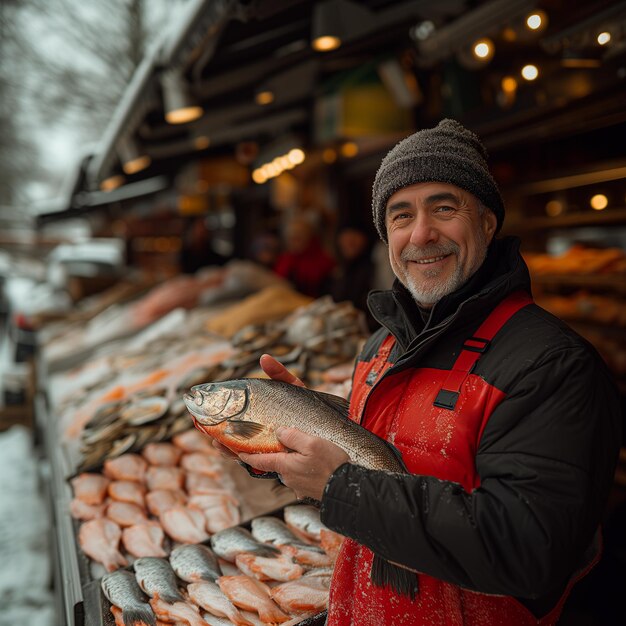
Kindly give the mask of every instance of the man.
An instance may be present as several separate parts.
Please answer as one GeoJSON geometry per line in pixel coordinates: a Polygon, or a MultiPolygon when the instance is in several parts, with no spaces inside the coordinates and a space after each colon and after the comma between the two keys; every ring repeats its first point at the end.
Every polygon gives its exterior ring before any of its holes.
{"type": "MultiPolygon", "coordinates": [[[[620,439],[618,399],[610,374],[593,348],[557,319],[531,302],[529,276],[515,238],[494,239],[504,219],[504,204],[486,163],[486,154],[477,137],[454,120],[443,120],[437,127],[420,131],[399,143],[383,160],[373,186],[373,214],[381,238],[388,244],[391,264],[398,279],[390,292],[372,292],[368,306],[383,327],[372,336],[356,362],[351,399],[351,418],[397,446],[411,474],[404,475],[368,470],[350,462],[341,448],[295,429],[283,429],[278,436],[291,453],[240,455],[241,460],[260,470],[277,472],[298,496],[320,499],[322,522],[347,537],[336,564],[330,594],[328,624],[512,626],[556,624],[569,588],[595,564],[599,554],[598,527],[613,477],[620,439]],[[416,572],[416,595],[413,599],[372,583],[370,575],[373,554],[416,572]]],[[[269,377],[302,384],[267,354],[261,363],[269,377]]]]}

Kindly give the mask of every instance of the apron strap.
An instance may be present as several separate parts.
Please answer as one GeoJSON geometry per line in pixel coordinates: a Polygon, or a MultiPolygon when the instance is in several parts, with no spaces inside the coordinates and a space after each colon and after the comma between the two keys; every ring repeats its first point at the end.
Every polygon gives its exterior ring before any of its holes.
{"type": "Polygon", "coordinates": [[[477,330],[475,335],[466,340],[458,357],[433,403],[437,407],[454,410],[457,401],[464,382],[473,369],[480,356],[489,348],[491,341],[499,331],[516,312],[533,302],[532,297],[527,293],[520,290],[511,294],[497,305],[483,322],[477,330]]]}

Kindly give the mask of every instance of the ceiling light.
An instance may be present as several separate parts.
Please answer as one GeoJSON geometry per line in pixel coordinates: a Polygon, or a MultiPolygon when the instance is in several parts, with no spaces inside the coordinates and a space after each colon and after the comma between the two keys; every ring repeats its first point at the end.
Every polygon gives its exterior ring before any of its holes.
{"type": "Polygon", "coordinates": [[[603,194],[595,194],[590,200],[590,206],[595,210],[601,210],[605,209],[608,205],[608,198],[603,194]]]}
{"type": "Polygon", "coordinates": [[[195,149],[200,150],[206,149],[210,144],[210,139],[206,136],[199,136],[195,138],[194,138],[193,142],[195,149]]]}
{"type": "Polygon", "coordinates": [[[302,163],[305,159],[305,154],[303,150],[295,148],[289,151],[287,157],[291,163],[297,165],[302,163]]]}
{"type": "Polygon", "coordinates": [[[166,121],[171,124],[181,124],[190,122],[195,120],[202,116],[203,110],[191,95],[188,84],[178,72],[174,71],[166,71],[161,74],[161,82],[163,93],[165,116],[166,121]]]}
{"type": "Polygon", "coordinates": [[[504,92],[508,94],[513,93],[517,90],[518,85],[517,81],[514,77],[510,76],[504,76],[501,81],[501,87],[504,92]]]}
{"type": "Polygon", "coordinates": [[[597,37],[597,41],[599,45],[605,45],[610,42],[611,38],[611,34],[609,32],[605,31],[600,33],[597,37]]]}
{"type": "Polygon", "coordinates": [[[419,41],[423,41],[427,39],[435,30],[435,26],[433,22],[429,20],[425,20],[417,25],[412,29],[412,36],[419,41]]]}
{"type": "Polygon", "coordinates": [[[127,175],[132,175],[148,167],[151,162],[151,158],[147,154],[142,154],[138,147],[136,142],[131,137],[126,137],[119,140],[116,145],[118,154],[122,163],[122,168],[127,175]]]}
{"type": "Polygon", "coordinates": [[[259,91],[255,94],[255,102],[262,106],[267,105],[273,102],[275,98],[273,92],[267,89],[259,91]]]}
{"type": "Polygon", "coordinates": [[[342,155],[347,158],[351,158],[357,155],[359,151],[358,145],[354,142],[345,142],[341,147],[340,151],[342,155]]]}
{"type": "Polygon", "coordinates": [[[537,31],[542,29],[546,27],[547,23],[547,16],[544,11],[538,10],[527,16],[526,21],[526,25],[530,30],[537,31]]]}
{"type": "Polygon", "coordinates": [[[252,176],[254,182],[258,184],[262,184],[266,182],[268,177],[262,169],[263,168],[258,168],[253,171],[252,176]]]}
{"type": "Polygon", "coordinates": [[[313,12],[311,40],[311,46],[318,51],[328,51],[336,49],[345,42],[362,36],[371,30],[376,26],[375,16],[365,7],[352,0],[325,0],[322,2],[316,3],[313,12]]]}
{"type": "Polygon", "coordinates": [[[331,148],[327,148],[323,150],[322,154],[322,158],[323,162],[327,164],[331,164],[335,162],[337,159],[337,154],[335,150],[331,148]]]}
{"type": "Polygon", "coordinates": [[[529,64],[522,67],[521,74],[524,79],[528,81],[533,81],[538,77],[539,73],[538,69],[535,65],[529,64]]]}
{"type": "Polygon", "coordinates": [[[562,214],[564,211],[564,205],[561,201],[557,200],[552,200],[547,202],[545,208],[546,214],[551,217],[555,217],[562,214]]]}
{"type": "Polygon", "coordinates": [[[103,180],[100,184],[100,189],[103,191],[111,191],[123,185],[125,181],[124,175],[117,174],[103,180]]]}
{"type": "Polygon", "coordinates": [[[483,61],[491,59],[494,53],[494,47],[493,43],[490,39],[486,38],[482,38],[474,43],[472,50],[475,57],[483,61]]]}

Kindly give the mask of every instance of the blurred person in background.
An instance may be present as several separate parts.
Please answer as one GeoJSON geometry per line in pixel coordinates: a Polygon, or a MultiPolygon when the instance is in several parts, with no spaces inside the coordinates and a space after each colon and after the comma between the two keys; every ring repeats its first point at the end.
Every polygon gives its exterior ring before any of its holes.
{"type": "Polygon", "coordinates": [[[369,328],[373,330],[378,326],[368,309],[367,304],[368,293],[372,289],[375,270],[374,263],[372,259],[372,238],[369,231],[363,224],[356,222],[348,222],[339,228],[336,238],[337,258],[337,264],[329,277],[328,286],[328,292],[335,302],[349,301],[357,308],[366,314],[369,328]]]}
{"type": "Polygon", "coordinates": [[[281,251],[281,244],[280,239],[277,234],[268,231],[258,234],[252,241],[250,248],[250,258],[263,267],[269,269],[273,269],[281,251]]]}
{"type": "Polygon", "coordinates": [[[222,266],[229,260],[215,251],[213,247],[213,236],[208,226],[204,217],[196,217],[186,222],[183,232],[180,259],[181,272],[187,274],[193,274],[201,268],[212,266],[222,266]]]}
{"type": "Polygon", "coordinates": [[[329,277],[335,265],[335,260],[324,250],[314,225],[306,216],[295,216],[290,219],[285,228],[284,235],[284,243],[285,251],[279,255],[274,268],[276,273],[290,282],[297,291],[314,298],[325,295],[329,277]]]}

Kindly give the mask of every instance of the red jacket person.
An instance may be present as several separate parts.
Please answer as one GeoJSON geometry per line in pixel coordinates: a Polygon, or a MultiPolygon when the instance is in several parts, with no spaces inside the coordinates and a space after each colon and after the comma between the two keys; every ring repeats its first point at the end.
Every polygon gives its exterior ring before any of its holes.
{"type": "MultiPolygon", "coordinates": [[[[382,327],[371,337],[357,361],[351,398],[351,418],[398,447],[410,475],[370,470],[349,462],[344,451],[329,442],[289,428],[278,434],[284,444],[295,452],[239,456],[257,469],[277,472],[298,496],[320,499],[322,522],[347,537],[335,567],[328,610],[328,626],[434,625],[517,626],[556,624],[568,591],[597,561],[600,549],[599,524],[610,489],[621,439],[618,395],[609,371],[594,349],[562,322],[532,302],[529,276],[515,238],[494,239],[505,217],[501,195],[489,171],[483,146],[475,135],[453,120],[444,120],[436,127],[418,132],[400,142],[383,160],[373,186],[373,217],[381,238],[388,244],[391,266],[398,279],[391,291],[370,293],[369,308],[382,327]],[[406,595],[373,583],[370,575],[374,555],[401,566],[414,577],[413,593],[406,595]]],[[[299,382],[268,356],[261,361],[268,375],[290,382],[299,382]]]]}

